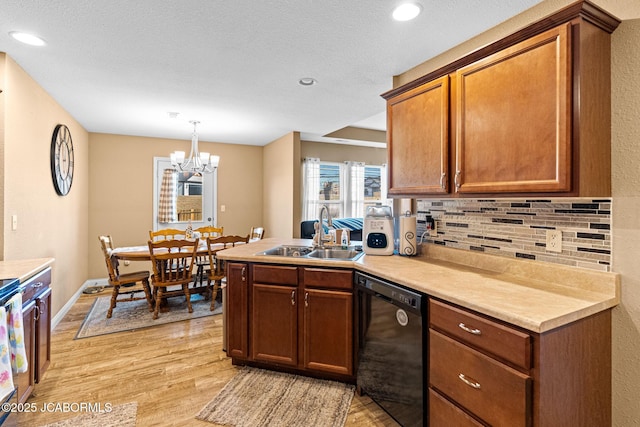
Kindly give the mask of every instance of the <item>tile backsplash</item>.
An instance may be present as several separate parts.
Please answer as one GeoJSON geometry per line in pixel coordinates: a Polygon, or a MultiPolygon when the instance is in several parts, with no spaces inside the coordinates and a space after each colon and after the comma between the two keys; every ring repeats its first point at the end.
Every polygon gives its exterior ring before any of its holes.
{"type": "Polygon", "coordinates": [[[448,247],[477,251],[506,257],[536,260],[610,272],[611,256],[611,212],[612,202],[610,198],[551,198],[541,199],[418,199],[417,203],[418,241],[426,230],[426,217],[434,217],[437,231],[423,236],[422,243],[444,245],[448,247]],[[546,251],[546,230],[560,230],[562,234],[562,253],[557,253],[546,251]]]}

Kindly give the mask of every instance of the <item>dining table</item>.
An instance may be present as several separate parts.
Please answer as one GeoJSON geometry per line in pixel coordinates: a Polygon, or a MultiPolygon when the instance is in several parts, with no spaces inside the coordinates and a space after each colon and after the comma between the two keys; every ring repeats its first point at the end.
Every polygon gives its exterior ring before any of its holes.
{"type": "MultiPolygon", "coordinates": [[[[193,282],[189,289],[191,294],[195,293],[204,294],[209,293],[208,285],[205,276],[205,267],[209,265],[208,250],[207,239],[199,239],[198,246],[196,253],[198,258],[196,262],[197,267],[193,282]]],[[[143,245],[122,247],[117,247],[111,250],[110,255],[115,268],[117,267],[120,261],[151,261],[151,255],[148,244],[143,245]]],[[[232,246],[227,244],[227,248],[222,242],[218,244],[212,244],[211,247],[214,253],[226,249],[232,246]]],[[[216,258],[213,262],[218,262],[216,258]]],[[[235,243],[237,245],[244,243],[235,243]]]]}

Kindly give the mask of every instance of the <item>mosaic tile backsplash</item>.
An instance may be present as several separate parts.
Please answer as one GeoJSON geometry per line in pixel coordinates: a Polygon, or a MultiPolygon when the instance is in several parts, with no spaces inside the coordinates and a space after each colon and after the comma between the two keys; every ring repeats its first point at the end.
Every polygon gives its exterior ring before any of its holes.
{"type": "Polygon", "coordinates": [[[467,199],[417,200],[418,239],[426,231],[427,215],[435,220],[436,230],[423,237],[422,243],[444,245],[449,247],[482,252],[495,255],[549,262],[610,272],[611,256],[611,199],[585,199],[551,198],[547,199],[467,199]],[[546,230],[560,230],[562,234],[562,253],[557,253],[546,251],[546,230]]]}

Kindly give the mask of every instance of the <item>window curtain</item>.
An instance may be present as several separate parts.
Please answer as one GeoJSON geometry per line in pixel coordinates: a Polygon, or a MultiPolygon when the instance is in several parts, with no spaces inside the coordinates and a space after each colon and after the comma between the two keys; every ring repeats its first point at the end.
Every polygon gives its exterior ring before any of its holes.
{"type": "Polygon", "coordinates": [[[306,158],[303,160],[302,173],[302,187],[303,195],[302,220],[312,220],[317,218],[320,204],[320,160],[317,158],[306,158]]]}
{"type": "Polygon", "coordinates": [[[392,200],[387,198],[388,179],[387,172],[387,166],[388,165],[384,164],[380,166],[381,188],[381,197],[382,203],[388,205],[392,206],[392,200]]]}
{"type": "Polygon", "coordinates": [[[158,222],[161,223],[177,222],[177,193],[178,173],[176,170],[168,168],[164,170],[160,189],[160,193],[158,211],[158,222]]]}
{"type": "Polygon", "coordinates": [[[364,217],[364,200],[365,168],[365,164],[361,162],[346,161],[348,162],[344,162],[344,168],[342,176],[344,181],[342,188],[345,189],[344,194],[344,217],[364,217]]]}

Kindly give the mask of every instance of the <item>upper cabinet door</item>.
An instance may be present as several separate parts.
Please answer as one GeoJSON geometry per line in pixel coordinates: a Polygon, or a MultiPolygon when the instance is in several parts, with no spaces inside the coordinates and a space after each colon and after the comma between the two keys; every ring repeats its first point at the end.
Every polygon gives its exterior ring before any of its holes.
{"type": "Polygon", "coordinates": [[[449,76],[444,76],[389,99],[387,103],[389,174],[389,195],[439,194],[448,192],[449,103],[449,76]]]}
{"type": "Polygon", "coordinates": [[[458,193],[469,193],[567,192],[571,190],[572,154],[571,129],[572,95],[571,27],[568,23],[538,35],[460,69],[456,73],[456,168],[453,185],[458,193]]]}

